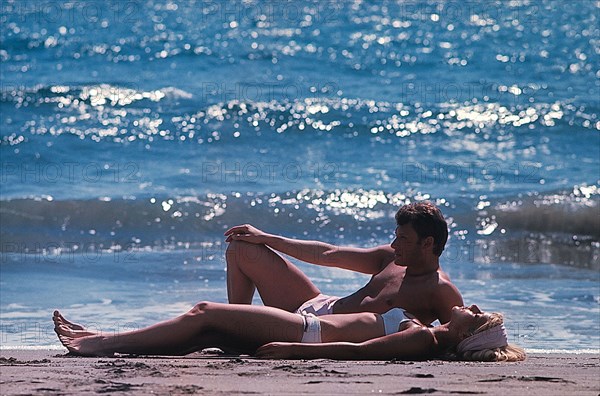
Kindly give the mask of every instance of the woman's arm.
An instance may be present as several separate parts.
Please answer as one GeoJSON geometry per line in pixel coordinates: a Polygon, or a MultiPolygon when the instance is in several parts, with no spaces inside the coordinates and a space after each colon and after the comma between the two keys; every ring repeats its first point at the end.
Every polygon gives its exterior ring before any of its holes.
{"type": "Polygon", "coordinates": [[[401,359],[421,359],[429,357],[435,351],[437,344],[434,336],[426,327],[414,325],[406,330],[400,332],[359,343],[337,342],[316,344],[286,343],[277,342],[264,345],[256,351],[256,356],[264,358],[277,359],[307,359],[326,358],[340,360],[388,360],[396,358],[401,359]]]}

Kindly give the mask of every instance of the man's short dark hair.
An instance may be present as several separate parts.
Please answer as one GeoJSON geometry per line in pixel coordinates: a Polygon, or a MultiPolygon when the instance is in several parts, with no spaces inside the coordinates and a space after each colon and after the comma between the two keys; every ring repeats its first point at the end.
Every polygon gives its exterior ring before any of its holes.
{"type": "Polygon", "coordinates": [[[431,202],[425,201],[408,204],[401,207],[396,213],[395,218],[397,225],[402,225],[409,224],[413,227],[420,239],[432,236],[434,241],[433,252],[439,257],[443,251],[448,238],[448,225],[438,207],[431,202]]]}

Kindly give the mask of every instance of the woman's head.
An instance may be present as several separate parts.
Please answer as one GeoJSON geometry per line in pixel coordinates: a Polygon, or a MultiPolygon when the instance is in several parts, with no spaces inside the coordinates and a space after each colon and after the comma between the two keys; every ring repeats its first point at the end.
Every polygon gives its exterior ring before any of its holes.
{"type": "Polygon", "coordinates": [[[461,335],[472,334],[480,327],[489,322],[491,318],[491,314],[482,312],[477,305],[473,305],[466,307],[462,307],[456,306],[452,308],[451,322],[453,326],[461,335]]]}
{"type": "Polygon", "coordinates": [[[508,344],[507,334],[503,324],[503,316],[499,313],[488,313],[482,312],[475,304],[468,307],[454,307],[452,311],[452,317],[451,322],[458,335],[460,341],[456,347],[456,351],[459,357],[466,360],[491,361],[519,361],[525,359],[525,352],[520,348],[508,344]]]}

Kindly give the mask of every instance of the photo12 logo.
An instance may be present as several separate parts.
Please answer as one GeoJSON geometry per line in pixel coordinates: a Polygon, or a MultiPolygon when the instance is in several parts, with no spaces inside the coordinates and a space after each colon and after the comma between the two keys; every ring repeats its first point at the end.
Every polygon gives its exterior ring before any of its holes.
{"type": "Polygon", "coordinates": [[[530,183],[539,184],[541,179],[540,174],[540,168],[538,164],[527,162],[523,162],[505,163],[497,161],[491,161],[479,164],[478,163],[456,162],[436,162],[432,164],[427,164],[416,162],[403,162],[399,168],[401,180],[407,182],[430,183],[459,184],[465,183],[471,185],[475,185],[481,183],[530,183]]]}
{"type": "Polygon", "coordinates": [[[218,102],[226,103],[232,101],[258,103],[256,102],[286,101],[292,103],[305,98],[330,98],[337,97],[341,91],[337,82],[333,81],[304,83],[296,82],[281,82],[275,81],[253,82],[238,83],[218,82],[202,82],[200,86],[200,97],[203,102],[213,103],[218,102]]]}
{"type": "MultiPolygon", "coordinates": [[[[32,242],[19,242],[4,240],[0,243],[0,260],[1,264],[12,263],[43,264],[52,265],[63,265],[76,263],[95,264],[101,265],[108,262],[124,264],[131,263],[136,263],[139,261],[137,245],[133,242],[123,246],[119,245],[115,245],[107,249],[102,249],[96,248],[92,240],[86,242],[80,241],[32,242]]],[[[93,234],[90,234],[90,238],[93,238],[93,234]]]]}
{"type": "Polygon", "coordinates": [[[79,182],[92,183],[108,182],[111,183],[136,183],[140,181],[140,169],[138,164],[134,162],[119,163],[71,162],[22,163],[2,162],[0,165],[0,180],[4,183],[14,182],[25,183],[75,183],[79,182]]]}
{"type": "Polygon", "coordinates": [[[204,0],[199,3],[199,9],[203,22],[217,23],[233,28],[251,23],[259,27],[265,27],[272,24],[303,27],[315,23],[325,23],[337,21],[344,6],[344,2],[337,1],[301,2],[281,0],[270,0],[257,2],[251,1],[216,1],[204,0]]]}
{"type": "Polygon", "coordinates": [[[295,183],[308,179],[312,180],[314,179],[331,182],[335,181],[339,173],[339,164],[335,163],[321,163],[303,164],[296,162],[288,162],[284,163],[276,162],[236,162],[231,163],[221,162],[203,162],[201,168],[201,178],[202,182],[210,182],[237,183],[250,182],[254,183],[263,182],[271,182],[281,180],[288,182],[295,183]]]}
{"type": "MultiPolygon", "coordinates": [[[[16,321],[10,320],[2,320],[0,323],[0,344],[33,345],[35,346],[53,344],[58,342],[57,336],[54,330],[54,325],[50,319],[44,322],[21,320],[16,321]]],[[[85,328],[89,331],[99,334],[106,334],[117,335],[125,332],[138,330],[144,327],[134,322],[116,323],[111,326],[102,326],[98,323],[94,322],[85,322],[85,328]]]]}
{"type": "Polygon", "coordinates": [[[464,1],[450,0],[448,1],[403,1],[397,3],[399,9],[395,10],[398,19],[409,20],[427,20],[452,26],[449,30],[453,30],[457,25],[464,24],[475,26],[490,26],[494,31],[505,25],[516,26],[521,25],[529,27],[538,26],[545,15],[542,8],[543,4],[535,2],[519,1],[510,2],[474,1],[464,1]]]}
{"type": "Polygon", "coordinates": [[[103,29],[115,24],[140,22],[144,19],[141,11],[143,6],[141,2],[124,0],[120,1],[58,1],[19,0],[15,1],[2,1],[1,11],[3,15],[12,15],[11,19],[24,23],[32,21],[42,24],[55,24],[60,23],[69,24],[86,23],[86,30],[103,29]]]}

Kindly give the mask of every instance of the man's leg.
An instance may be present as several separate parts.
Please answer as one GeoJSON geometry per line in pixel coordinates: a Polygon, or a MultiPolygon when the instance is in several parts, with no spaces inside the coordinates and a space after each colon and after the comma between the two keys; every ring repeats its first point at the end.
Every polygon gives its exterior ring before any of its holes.
{"type": "Polygon", "coordinates": [[[236,304],[251,304],[255,288],[257,288],[264,304],[292,312],[306,301],[318,295],[320,291],[295,265],[266,246],[259,244],[253,244],[241,241],[231,241],[226,251],[227,269],[227,286],[229,303],[236,304]]]}

